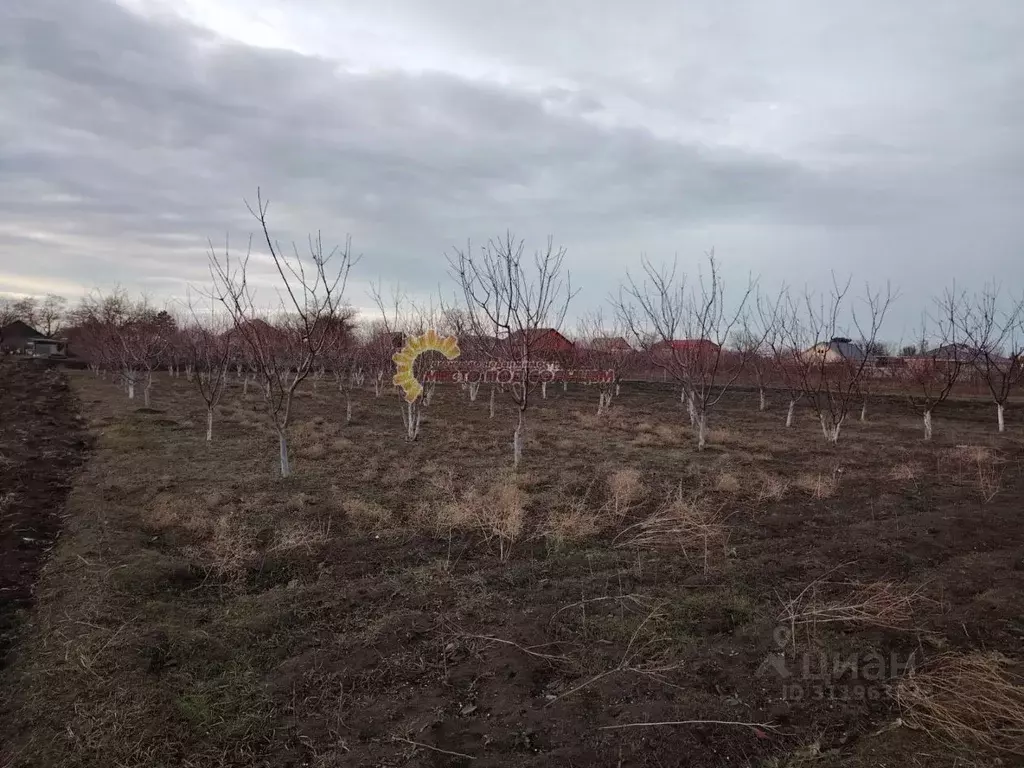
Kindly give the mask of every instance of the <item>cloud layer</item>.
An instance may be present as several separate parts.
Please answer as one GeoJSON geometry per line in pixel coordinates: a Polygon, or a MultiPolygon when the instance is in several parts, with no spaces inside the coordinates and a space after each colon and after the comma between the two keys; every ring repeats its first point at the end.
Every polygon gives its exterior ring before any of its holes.
{"type": "Polygon", "coordinates": [[[1024,279],[1024,141],[1023,9],[1009,3],[864,2],[844,9],[809,2],[690,3],[596,3],[398,2],[346,3],[225,0],[168,4],[149,0],[37,0],[0,6],[0,83],[7,107],[0,116],[0,292],[79,292],[116,283],[162,298],[184,295],[185,283],[205,280],[206,239],[242,244],[254,225],[243,203],[260,186],[271,200],[270,219],[280,239],[304,241],[310,229],[337,243],[349,233],[363,258],[352,286],[352,303],[366,306],[365,284],[379,278],[424,295],[447,283],[443,253],[452,246],[512,229],[539,245],[549,233],[567,247],[581,310],[598,305],[642,254],[695,266],[703,251],[714,246],[733,277],[752,271],[769,283],[824,284],[830,269],[862,279],[895,281],[904,293],[891,334],[914,322],[927,297],[955,277],[974,284],[995,276],[1014,288],[1024,279]]]}

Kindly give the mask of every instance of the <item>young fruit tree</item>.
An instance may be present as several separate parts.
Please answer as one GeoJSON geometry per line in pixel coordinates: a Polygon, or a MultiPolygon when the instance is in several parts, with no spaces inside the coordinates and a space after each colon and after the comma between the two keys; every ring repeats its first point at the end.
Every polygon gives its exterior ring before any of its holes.
{"type": "Polygon", "coordinates": [[[797,300],[787,298],[780,328],[785,335],[785,346],[789,358],[782,363],[799,383],[803,398],[818,417],[825,441],[836,444],[853,402],[861,393],[861,383],[871,359],[865,349],[875,342],[893,297],[890,286],[883,293],[866,286],[864,295],[859,302],[847,302],[850,280],[840,287],[833,274],[833,287],[829,295],[815,296],[810,290],[797,300]],[[859,346],[843,333],[845,322],[852,323],[863,343],[859,346]],[[851,319],[845,321],[844,316],[848,310],[851,319]]]}
{"type": "Polygon", "coordinates": [[[524,255],[525,243],[507,231],[504,236],[492,239],[475,254],[470,244],[464,249],[454,249],[448,256],[450,272],[459,289],[459,298],[473,336],[490,347],[488,357],[499,362],[508,373],[511,397],[517,408],[518,416],[512,439],[513,468],[518,468],[521,460],[531,392],[541,381],[534,369],[551,343],[551,337],[561,326],[574,293],[568,271],[564,269],[565,248],[555,248],[550,237],[545,248],[534,253],[532,259],[524,255]]]}
{"type": "Polygon", "coordinates": [[[206,412],[206,442],[212,441],[214,413],[227,387],[229,368],[234,356],[233,329],[229,324],[212,315],[201,323],[190,301],[189,306],[192,317],[192,323],[178,330],[177,337],[179,341],[177,357],[190,371],[190,379],[204,403],[206,412]]]}
{"type": "Polygon", "coordinates": [[[724,346],[740,322],[755,285],[750,278],[733,303],[727,303],[724,279],[713,251],[707,254],[708,272],[700,274],[695,285],[690,283],[686,274],[679,272],[677,261],[670,267],[655,268],[645,257],[642,262],[645,277],[639,284],[629,274],[615,305],[620,320],[653,363],[681,386],[681,394],[696,434],[697,449],[701,452],[706,446],[709,413],[717,404],[742,372],[745,362],[745,354],[728,352],[724,346]]]}
{"type": "Polygon", "coordinates": [[[221,256],[210,245],[209,262],[214,284],[211,295],[223,305],[232,319],[237,343],[244,348],[262,388],[268,415],[278,439],[281,477],[291,475],[288,442],[288,430],[295,391],[318,364],[330,334],[343,310],[343,300],[349,272],[354,262],[348,238],[344,247],[325,251],[320,234],[309,238],[309,257],[303,259],[294,243],[290,257],[271,236],[267,220],[268,201],[264,201],[258,189],[256,210],[247,203],[247,207],[259,224],[278,282],[278,301],[277,322],[272,325],[263,320],[264,310],[257,301],[257,293],[250,280],[251,237],[245,256],[233,261],[227,244],[221,256]]]}
{"type": "Polygon", "coordinates": [[[996,406],[998,431],[1005,432],[1005,407],[1012,393],[1018,389],[1024,379],[1024,299],[1001,300],[999,286],[987,287],[967,304],[961,315],[961,330],[969,345],[975,352],[972,358],[972,366],[985,383],[996,406]]]}
{"type": "Polygon", "coordinates": [[[605,414],[620,390],[621,379],[626,373],[639,367],[638,354],[627,341],[628,330],[617,322],[609,324],[605,321],[603,313],[599,311],[585,317],[581,322],[574,357],[570,364],[594,371],[599,371],[610,374],[607,378],[599,378],[597,385],[598,391],[597,416],[605,414]]]}
{"type": "Polygon", "coordinates": [[[907,359],[905,369],[901,372],[900,383],[911,404],[922,417],[925,441],[933,439],[933,414],[948,398],[967,367],[973,364],[977,352],[965,342],[961,321],[966,301],[965,296],[954,289],[945,291],[941,298],[935,299],[933,311],[925,315],[920,332],[921,342],[916,356],[907,359]]]}

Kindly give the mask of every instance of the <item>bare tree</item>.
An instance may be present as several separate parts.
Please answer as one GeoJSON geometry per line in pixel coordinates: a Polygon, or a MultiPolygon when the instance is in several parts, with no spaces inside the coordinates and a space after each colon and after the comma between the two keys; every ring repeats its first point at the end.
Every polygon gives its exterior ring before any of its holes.
{"type": "Polygon", "coordinates": [[[605,372],[611,375],[606,378],[600,376],[597,383],[598,391],[597,416],[604,414],[620,391],[621,378],[628,371],[637,367],[639,355],[628,343],[625,337],[630,333],[622,324],[618,316],[613,322],[606,321],[602,312],[598,311],[584,317],[580,322],[579,339],[576,345],[574,359],[569,365],[577,365],[588,370],[605,372]]]}
{"type": "Polygon", "coordinates": [[[754,281],[750,280],[731,306],[727,304],[724,281],[713,251],[706,255],[709,268],[707,273],[701,273],[696,285],[690,285],[686,274],[678,272],[676,262],[670,267],[655,268],[645,257],[642,262],[645,278],[639,285],[629,274],[616,304],[618,314],[635,339],[650,355],[653,362],[681,385],[683,398],[695,430],[698,450],[703,450],[706,444],[709,412],[721,399],[738,377],[745,361],[744,355],[730,353],[725,348],[727,341],[740,322],[754,287],[754,281]]]}
{"type": "Polygon", "coordinates": [[[46,336],[52,336],[60,331],[64,324],[67,311],[67,299],[59,295],[50,293],[46,296],[39,306],[37,314],[40,325],[40,329],[46,336]]]}
{"type": "Polygon", "coordinates": [[[782,363],[799,381],[803,398],[817,415],[825,440],[835,445],[855,397],[861,394],[860,385],[870,359],[864,350],[843,333],[844,314],[849,306],[850,321],[860,337],[869,345],[875,342],[885,316],[894,297],[889,285],[884,291],[874,291],[868,285],[860,302],[847,302],[850,280],[841,286],[833,274],[833,287],[829,295],[816,296],[808,291],[798,300],[787,299],[785,317],[781,326],[786,336],[785,342],[789,358],[782,363]]]}
{"type": "Polygon", "coordinates": [[[1010,396],[1024,382],[1024,298],[1011,299],[1004,307],[1000,297],[1001,290],[997,284],[986,287],[966,305],[960,316],[961,331],[972,349],[972,365],[986,384],[997,408],[997,423],[999,433],[1005,432],[1005,406],[1010,396]]]}
{"type": "Polygon", "coordinates": [[[920,354],[908,360],[900,379],[911,405],[922,415],[925,441],[933,438],[933,413],[951,394],[965,367],[971,365],[975,356],[974,351],[965,343],[961,320],[966,298],[954,288],[945,291],[942,296],[934,301],[933,311],[926,314],[922,320],[920,354]],[[930,335],[939,342],[934,346],[926,343],[930,335]]]}
{"type": "Polygon", "coordinates": [[[574,293],[568,272],[564,268],[565,248],[555,248],[550,236],[545,249],[534,252],[532,260],[524,257],[525,242],[507,231],[504,236],[490,240],[476,255],[469,243],[464,250],[455,248],[448,256],[450,273],[461,290],[460,298],[474,336],[482,343],[493,340],[489,357],[501,361],[509,367],[511,396],[517,408],[518,417],[512,440],[513,466],[517,468],[521,460],[531,390],[540,382],[530,369],[548,342],[548,331],[560,328],[574,293]]]}
{"type": "Polygon", "coordinates": [[[190,297],[187,304],[191,318],[191,324],[180,329],[176,336],[177,351],[175,357],[182,360],[192,373],[189,378],[194,384],[206,407],[206,441],[212,441],[214,413],[227,387],[229,367],[234,356],[233,329],[228,318],[218,317],[212,311],[205,321],[200,318],[190,297]]]}
{"type": "Polygon", "coordinates": [[[211,295],[223,304],[233,321],[238,342],[246,349],[262,385],[268,413],[278,438],[281,477],[291,475],[288,445],[288,430],[294,393],[318,362],[342,305],[349,272],[354,261],[348,240],[343,248],[324,249],[321,236],[309,237],[309,264],[301,256],[293,243],[291,256],[287,255],[271,236],[267,220],[268,201],[264,202],[258,188],[256,210],[246,203],[247,207],[259,224],[279,281],[279,321],[276,328],[265,322],[248,278],[251,242],[242,260],[232,261],[227,244],[221,257],[210,244],[209,263],[214,285],[211,295]]]}

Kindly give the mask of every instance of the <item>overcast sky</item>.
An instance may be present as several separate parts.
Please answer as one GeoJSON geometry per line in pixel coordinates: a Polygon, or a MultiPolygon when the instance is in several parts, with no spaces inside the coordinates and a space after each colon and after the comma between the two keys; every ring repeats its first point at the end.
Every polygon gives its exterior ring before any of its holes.
{"type": "Polygon", "coordinates": [[[450,247],[511,229],[538,246],[549,233],[567,249],[580,312],[599,305],[644,254],[695,270],[703,252],[714,246],[732,281],[754,272],[768,284],[825,285],[831,269],[860,281],[890,279],[903,293],[887,332],[894,337],[916,322],[927,297],[955,279],[970,288],[996,276],[1016,291],[1024,282],[1024,4],[1003,0],[864,0],[855,3],[785,0],[603,2],[599,0],[345,0],[5,0],[0,15],[0,292],[75,295],[116,284],[163,301],[206,279],[206,238],[242,245],[254,225],[243,203],[260,186],[271,200],[270,223],[283,242],[319,229],[330,243],[351,235],[362,260],[353,273],[349,300],[365,308],[368,282],[398,283],[420,297],[448,284],[444,254],[450,247]]]}

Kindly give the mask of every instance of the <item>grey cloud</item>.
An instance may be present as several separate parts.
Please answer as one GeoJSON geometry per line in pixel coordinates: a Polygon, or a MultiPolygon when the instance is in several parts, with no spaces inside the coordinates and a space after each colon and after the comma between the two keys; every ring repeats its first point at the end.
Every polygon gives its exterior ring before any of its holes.
{"type": "MultiPolygon", "coordinates": [[[[173,280],[203,280],[207,237],[219,242],[227,230],[239,245],[254,225],[242,202],[260,184],[272,201],[270,218],[280,239],[304,241],[307,230],[319,228],[334,242],[352,233],[365,280],[381,275],[426,293],[444,278],[445,249],[510,227],[538,242],[550,232],[570,247],[571,264],[588,289],[584,301],[597,304],[641,250],[697,254],[713,245],[739,268],[769,273],[829,267],[918,280],[922,247],[943,264],[970,241],[963,226],[985,226],[992,268],[1007,268],[1010,251],[1024,242],[1021,226],[998,215],[1022,200],[1021,145],[1010,133],[1024,124],[1019,101],[1000,91],[1000,84],[1020,83],[1024,65],[1007,47],[1017,16],[1008,15],[994,55],[975,45],[959,52],[972,66],[990,72],[976,103],[950,105],[932,78],[921,85],[922,114],[936,123],[921,126],[906,112],[860,114],[845,130],[835,120],[849,111],[823,81],[806,92],[838,107],[821,115],[834,130],[823,137],[810,130],[802,152],[775,153],[662,136],[655,127],[602,124],[608,101],[624,94],[714,131],[725,125],[729,110],[748,101],[767,102],[794,93],[795,61],[756,43],[761,14],[737,27],[750,48],[700,62],[702,48],[684,52],[662,77],[630,89],[636,70],[618,77],[593,63],[594,22],[564,50],[556,45],[571,17],[540,24],[526,13],[500,37],[477,12],[457,18],[452,6],[437,5],[423,27],[463,44],[472,34],[490,39],[509,60],[593,79],[576,86],[516,87],[439,72],[352,72],[332,60],[228,43],[180,20],[143,18],[103,0],[39,0],[19,10],[0,8],[0,82],[15,107],[0,118],[0,201],[6,225],[0,228],[1,273],[72,276],[78,283],[133,282],[173,293],[173,280]],[[962,166],[947,155],[970,129],[986,140],[962,166]],[[53,232],[64,241],[40,241],[31,232],[53,232]]],[[[957,75],[921,33],[909,41],[950,77],[948,92],[962,99],[972,80],[957,75]]],[[[676,27],[715,37],[726,20],[718,10],[675,18],[676,27]]],[[[664,54],[673,24],[664,24],[644,61],[646,67],[664,54]]],[[[627,42],[660,25],[640,15],[626,29],[627,42]]],[[[871,101],[868,87],[846,79],[854,106],[871,101]]],[[[837,41],[836,58],[859,62],[848,41],[837,41]]],[[[609,45],[609,57],[625,61],[628,45],[609,45]]],[[[900,82],[881,101],[899,108],[900,82]]],[[[881,15],[875,22],[903,27],[907,19],[881,15]]],[[[424,6],[408,5],[403,12],[414,20],[424,6]]],[[[797,23],[797,32],[817,29],[813,22],[797,23]]],[[[868,73],[882,64],[865,59],[868,73]]]]}

